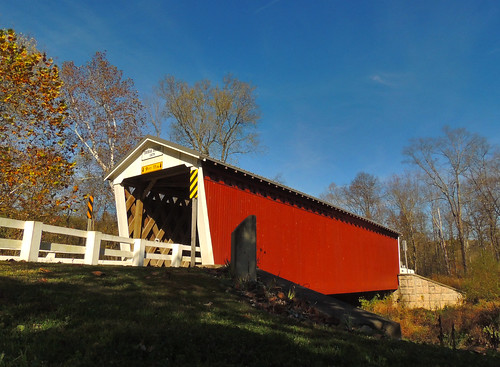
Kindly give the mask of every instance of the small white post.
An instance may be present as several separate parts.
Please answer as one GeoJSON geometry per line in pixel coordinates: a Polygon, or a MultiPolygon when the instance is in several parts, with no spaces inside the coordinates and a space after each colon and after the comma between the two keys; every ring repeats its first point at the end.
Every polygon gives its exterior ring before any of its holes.
{"type": "Polygon", "coordinates": [[[203,168],[199,166],[198,173],[199,178],[198,181],[198,200],[199,200],[197,217],[198,231],[198,236],[200,248],[201,258],[201,263],[204,265],[214,265],[214,260],[211,236],[210,231],[210,224],[208,218],[208,214],[207,203],[204,184],[203,173],[203,168]]]}
{"type": "Polygon", "coordinates": [[[97,265],[99,257],[100,252],[101,236],[102,236],[101,232],[93,231],[89,231],[87,234],[85,253],[84,260],[84,264],[91,265],[97,265]]]}
{"type": "Polygon", "coordinates": [[[403,240],[402,243],[403,248],[405,255],[405,266],[408,271],[407,253],[407,244],[406,240],[403,240]]]}
{"type": "Polygon", "coordinates": [[[141,239],[134,239],[133,257],[132,261],[132,265],[135,266],[143,266],[144,264],[145,245],[145,241],[141,239]]]}
{"type": "Polygon", "coordinates": [[[196,251],[197,229],[197,223],[198,201],[197,197],[193,197],[195,198],[192,198],[192,216],[191,237],[191,256],[190,265],[191,267],[195,267],[196,263],[196,251]]]}
{"type": "Polygon", "coordinates": [[[178,267],[181,265],[182,255],[182,250],[180,250],[180,245],[178,244],[172,244],[172,255],[171,266],[174,267],[178,267]]]}
{"type": "MultiPolygon", "coordinates": [[[[124,187],[119,184],[114,184],[114,192],[115,198],[117,219],[118,225],[119,236],[124,237],[128,237],[128,222],[124,187]]],[[[120,251],[131,251],[131,245],[128,243],[120,243],[120,251]]],[[[122,257],[122,261],[126,259],[122,257]]]]}
{"type": "Polygon", "coordinates": [[[20,260],[31,261],[37,262],[38,258],[38,254],[39,252],[42,233],[42,229],[43,223],[39,222],[31,221],[26,221],[24,226],[24,230],[21,249],[20,254],[20,260]]]}

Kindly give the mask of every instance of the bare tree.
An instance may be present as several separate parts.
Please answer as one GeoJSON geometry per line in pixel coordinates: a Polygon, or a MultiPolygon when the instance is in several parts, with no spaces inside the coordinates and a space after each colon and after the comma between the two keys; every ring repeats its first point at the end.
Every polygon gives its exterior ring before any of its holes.
{"type": "Polygon", "coordinates": [[[349,186],[343,188],[343,193],[347,207],[347,208],[355,213],[370,219],[377,221],[381,223],[384,222],[384,212],[382,200],[383,194],[381,185],[377,177],[364,172],[358,173],[349,186]]]}
{"type": "Polygon", "coordinates": [[[382,223],[385,221],[385,211],[384,204],[382,200],[383,194],[383,188],[377,177],[364,172],[359,172],[349,185],[342,186],[338,186],[334,183],[331,183],[325,192],[320,195],[322,199],[332,204],[343,208],[363,217],[382,223]]]}
{"type": "Polygon", "coordinates": [[[69,110],[68,122],[81,147],[81,155],[78,166],[78,182],[82,193],[88,194],[92,193],[95,197],[95,210],[101,212],[105,203],[113,201],[110,185],[103,185],[104,174],[111,170],[123,155],[132,148],[143,135],[145,124],[143,108],[132,80],[123,78],[123,73],[108,62],[105,53],[97,52],[88,63],[78,67],[72,62],[64,62],[61,75],[64,82],[63,95],[68,104],[69,110]]]}
{"type": "Polygon", "coordinates": [[[500,151],[497,150],[492,153],[488,151],[478,159],[477,164],[473,165],[467,175],[469,187],[472,195],[471,200],[468,206],[469,216],[478,237],[479,242],[482,243],[484,237],[488,238],[492,250],[497,260],[500,261],[500,231],[499,227],[500,223],[500,151]]]}
{"type": "Polygon", "coordinates": [[[164,123],[166,119],[166,113],[164,104],[160,97],[156,94],[155,94],[144,97],[143,101],[145,108],[146,113],[149,121],[153,127],[155,136],[161,137],[164,123]]]}
{"type": "Polygon", "coordinates": [[[223,79],[222,87],[214,86],[207,79],[190,86],[184,81],[177,80],[172,76],[168,76],[161,80],[156,92],[165,102],[165,109],[170,120],[171,138],[179,143],[189,146],[203,154],[217,158],[224,162],[230,159],[234,159],[236,155],[255,152],[259,145],[257,127],[260,116],[254,93],[255,88],[249,84],[238,80],[231,75],[227,75],[223,79]]]}
{"type": "Polygon", "coordinates": [[[69,104],[69,113],[68,120],[74,133],[80,141],[82,148],[82,154],[90,155],[100,168],[99,176],[112,169],[117,162],[137,141],[142,136],[144,125],[143,107],[138,98],[138,94],[131,79],[123,79],[123,73],[108,62],[105,53],[97,52],[86,65],[78,67],[72,62],[63,63],[62,76],[64,83],[64,96],[69,104]]]}
{"type": "Polygon", "coordinates": [[[343,187],[341,187],[337,186],[333,181],[328,187],[325,192],[319,195],[321,199],[335,206],[346,208],[345,199],[344,201],[343,192],[343,187]]]}
{"type": "Polygon", "coordinates": [[[443,227],[443,223],[439,206],[433,205],[431,211],[431,215],[437,239],[442,251],[443,255],[446,272],[449,276],[451,273],[451,267],[449,257],[448,245],[446,241],[444,228],[443,227]]]}
{"type": "Polygon", "coordinates": [[[403,235],[409,245],[411,264],[412,268],[418,273],[421,255],[419,248],[419,243],[425,243],[425,225],[426,221],[425,206],[425,198],[418,177],[412,173],[407,173],[402,175],[394,175],[385,184],[388,204],[389,218],[390,225],[399,230],[403,235]]]}
{"type": "Polygon", "coordinates": [[[487,147],[485,139],[469,132],[464,129],[452,129],[446,126],[443,130],[444,136],[437,138],[423,138],[412,140],[410,144],[403,152],[409,159],[410,163],[414,164],[424,172],[430,185],[434,186],[440,193],[442,199],[447,203],[454,220],[460,245],[464,273],[467,273],[467,254],[468,240],[463,216],[464,204],[464,194],[463,183],[466,174],[477,161],[487,147]]]}

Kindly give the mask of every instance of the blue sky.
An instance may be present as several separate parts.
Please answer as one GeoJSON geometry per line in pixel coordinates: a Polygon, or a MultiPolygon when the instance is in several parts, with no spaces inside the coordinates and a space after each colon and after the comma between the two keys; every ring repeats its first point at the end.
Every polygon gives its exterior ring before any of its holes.
{"type": "Polygon", "coordinates": [[[0,9],[0,27],[13,29],[36,38],[40,47],[59,63],[71,60],[80,65],[88,61],[96,51],[107,51],[109,60],[133,80],[141,95],[146,96],[164,75],[170,74],[192,83],[205,78],[218,82],[229,72],[255,86],[262,115],[260,130],[265,153],[239,158],[237,166],[272,179],[279,174],[287,185],[317,197],[331,183],[348,184],[358,172],[364,171],[384,179],[407,168],[401,150],[414,138],[440,135],[441,126],[462,127],[486,137],[494,144],[500,144],[500,1],[424,1],[319,1],[270,0],[224,1],[127,1],[49,1],[3,0],[0,9]]]}

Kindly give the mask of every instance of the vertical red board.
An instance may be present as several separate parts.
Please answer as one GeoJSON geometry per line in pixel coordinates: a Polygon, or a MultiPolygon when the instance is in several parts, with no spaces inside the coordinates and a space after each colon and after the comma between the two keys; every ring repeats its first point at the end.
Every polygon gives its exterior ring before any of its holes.
{"type": "Polygon", "coordinates": [[[361,227],[345,221],[320,214],[293,203],[293,200],[280,200],[279,196],[262,194],[262,190],[251,190],[251,182],[247,185],[239,185],[227,179],[222,179],[216,174],[211,175],[210,170],[206,168],[204,180],[210,230],[215,264],[223,264],[231,258],[231,232],[249,215],[257,215],[257,264],[259,268],[324,294],[354,293],[397,289],[398,285],[397,275],[399,271],[398,242],[396,235],[391,236],[361,227]]]}

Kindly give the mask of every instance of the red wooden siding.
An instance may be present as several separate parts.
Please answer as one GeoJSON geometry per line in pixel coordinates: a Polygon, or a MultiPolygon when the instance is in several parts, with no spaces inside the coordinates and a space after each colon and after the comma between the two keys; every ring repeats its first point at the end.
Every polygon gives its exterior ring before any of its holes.
{"type": "Polygon", "coordinates": [[[204,169],[204,181],[215,264],[224,264],[231,256],[231,233],[238,224],[249,215],[254,214],[257,218],[257,260],[259,268],[325,294],[349,293],[396,289],[398,285],[397,276],[399,270],[398,241],[395,233],[378,228],[357,218],[347,216],[341,212],[275,187],[235,172],[230,175],[208,163],[204,169]]]}

